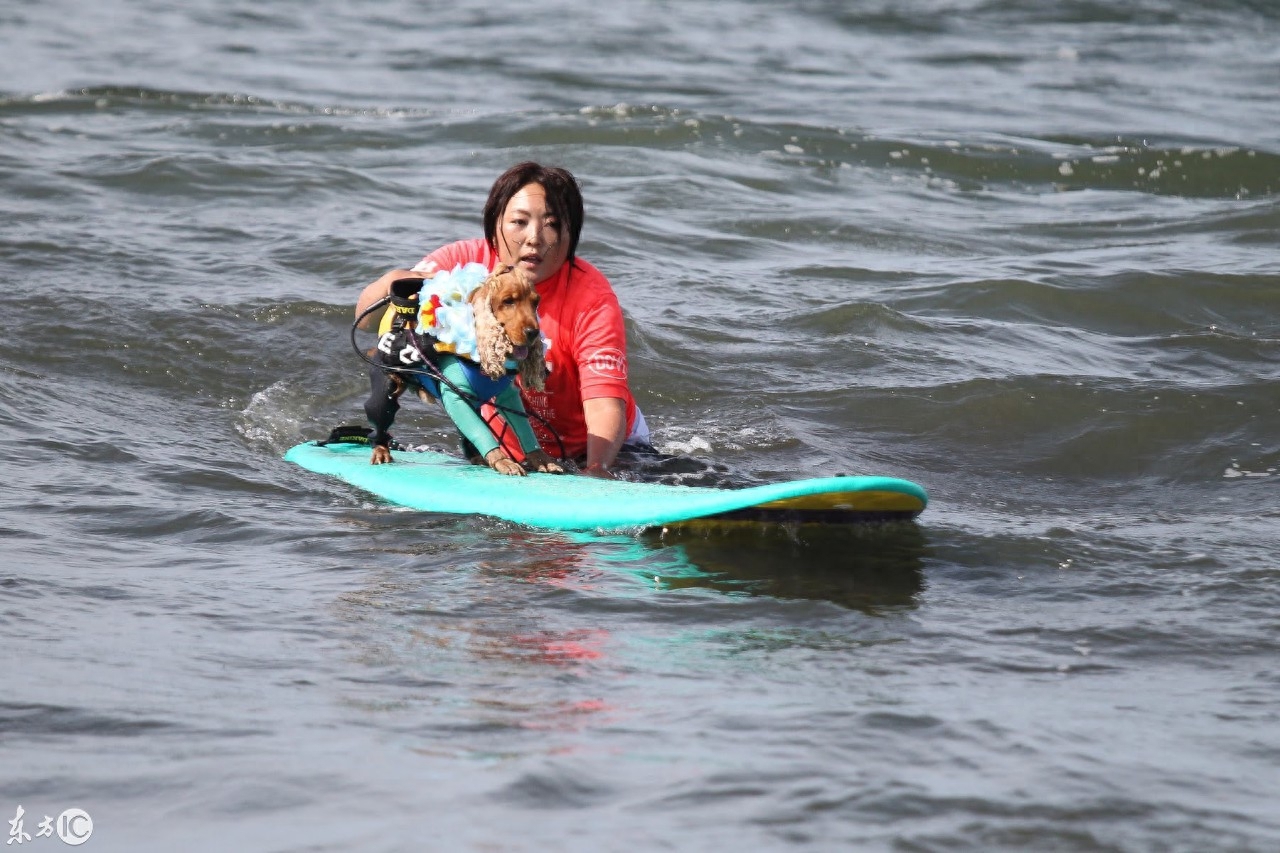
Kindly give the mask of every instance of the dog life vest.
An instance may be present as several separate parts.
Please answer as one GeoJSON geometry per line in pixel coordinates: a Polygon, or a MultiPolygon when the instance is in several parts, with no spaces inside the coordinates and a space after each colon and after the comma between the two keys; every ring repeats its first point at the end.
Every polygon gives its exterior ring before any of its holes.
{"type": "MultiPolygon", "coordinates": [[[[437,273],[434,278],[422,279],[422,288],[417,295],[417,328],[412,332],[405,328],[395,329],[396,309],[388,309],[381,324],[378,347],[385,363],[410,368],[428,360],[439,371],[452,360],[435,357],[441,353],[453,353],[466,381],[465,388],[479,401],[492,400],[508,388],[521,366],[516,360],[506,359],[506,373],[496,380],[479,367],[479,345],[476,341],[475,312],[467,298],[490,274],[480,263],[454,267],[452,273],[437,273]]],[[[431,396],[440,401],[440,379],[427,374],[411,374],[431,396]]],[[[459,377],[444,377],[456,385],[459,377]]]]}
{"type": "MultiPolygon", "coordinates": [[[[459,364],[466,381],[465,387],[480,401],[493,399],[507,389],[518,371],[519,363],[509,358],[505,363],[506,374],[495,380],[480,369],[473,308],[468,297],[490,274],[480,263],[469,263],[425,280],[418,296],[417,327],[414,340],[410,341],[406,330],[392,333],[395,311],[389,308],[382,320],[379,349],[402,366],[414,366],[424,357],[440,367],[439,360],[426,351],[429,347],[436,353],[450,353],[459,357],[459,364]]],[[[435,377],[421,374],[413,376],[434,399],[441,400],[440,383],[435,377]]],[[[455,377],[446,377],[457,384],[455,377]]]]}
{"type": "MultiPolygon", "coordinates": [[[[433,278],[423,280],[418,296],[417,327],[419,334],[434,339],[434,351],[439,352],[450,352],[474,362],[479,362],[474,313],[468,297],[490,274],[482,264],[469,263],[464,266],[457,266],[450,272],[442,271],[433,278]]],[[[395,308],[388,308],[380,321],[379,332],[380,338],[390,332],[395,318],[395,308]]]]}
{"type": "Polygon", "coordinates": [[[509,440],[523,454],[540,446],[525,417],[506,418],[503,431],[496,436],[480,412],[486,401],[493,401],[503,411],[520,411],[521,401],[514,383],[520,364],[511,358],[504,363],[505,374],[494,380],[479,365],[473,310],[467,297],[488,278],[488,270],[480,264],[466,264],[422,282],[415,304],[395,297],[381,321],[378,348],[382,361],[386,366],[418,369],[398,373],[395,383],[379,367],[372,370],[373,392],[364,409],[375,428],[373,444],[387,446],[391,440],[388,430],[399,407],[398,398],[405,385],[420,387],[441,403],[461,433],[467,453],[482,456],[509,440]],[[396,318],[414,313],[412,305],[417,305],[415,328],[410,330],[396,318]]]}

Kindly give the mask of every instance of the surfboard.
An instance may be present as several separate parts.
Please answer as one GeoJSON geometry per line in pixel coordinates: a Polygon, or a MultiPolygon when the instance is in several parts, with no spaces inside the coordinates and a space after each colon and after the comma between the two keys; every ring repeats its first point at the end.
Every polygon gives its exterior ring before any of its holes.
{"type": "Polygon", "coordinates": [[[710,522],[851,523],[915,519],[927,505],[927,494],[921,486],[907,480],[876,476],[846,476],[800,480],[733,489],[600,479],[577,475],[531,474],[525,477],[506,476],[446,454],[428,450],[392,451],[392,464],[370,465],[370,448],[361,444],[306,442],[288,450],[283,459],[312,472],[335,477],[394,504],[426,512],[486,515],[533,527],[563,530],[621,530],[710,522]]]}

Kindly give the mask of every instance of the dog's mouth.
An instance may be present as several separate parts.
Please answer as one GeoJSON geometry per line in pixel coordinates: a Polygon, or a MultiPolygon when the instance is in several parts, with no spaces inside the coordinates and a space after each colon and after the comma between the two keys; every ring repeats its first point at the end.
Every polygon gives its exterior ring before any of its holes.
{"type": "Polygon", "coordinates": [[[520,346],[514,346],[509,357],[516,361],[521,361],[528,357],[530,348],[527,346],[522,345],[520,346]]]}

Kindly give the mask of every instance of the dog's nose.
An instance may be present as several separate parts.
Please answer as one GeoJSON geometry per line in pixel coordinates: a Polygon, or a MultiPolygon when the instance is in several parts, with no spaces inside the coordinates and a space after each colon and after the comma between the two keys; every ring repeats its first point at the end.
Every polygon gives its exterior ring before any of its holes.
{"type": "Polygon", "coordinates": [[[526,345],[531,345],[537,342],[541,330],[537,327],[531,327],[526,330],[525,337],[525,341],[526,345]]]}

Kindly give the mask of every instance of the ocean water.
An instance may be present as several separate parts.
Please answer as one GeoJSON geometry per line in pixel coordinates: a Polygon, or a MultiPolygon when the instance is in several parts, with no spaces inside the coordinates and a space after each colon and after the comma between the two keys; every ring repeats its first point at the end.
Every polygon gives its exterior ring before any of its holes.
{"type": "MultiPolygon", "coordinates": [[[[0,415],[9,452],[0,466],[0,814],[10,842],[51,850],[89,825],[59,818],[79,808],[93,820],[85,850],[420,851],[781,850],[1276,851],[1280,841],[1280,8],[1271,2],[951,0],[529,4],[7,0],[0,8],[0,415]],[[904,477],[927,487],[932,503],[916,524],[860,528],[754,528],[732,533],[546,533],[484,518],[410,513],[280,461],[288,446],[360,420],[368,383],[348,340],[353,302],[363,284],[449,240],[476,236],[487,186],[504,167],[527,157],[570,167],[582,181],[588,212],[580,253],[610,276],[627,314],[632,382],[660,449],[692,457],[737,483],[856,472],[904,477]]],[[[401,439],[444,444],[452,433],[439,411],[409,403],[397,422],[401,439]]]]}

